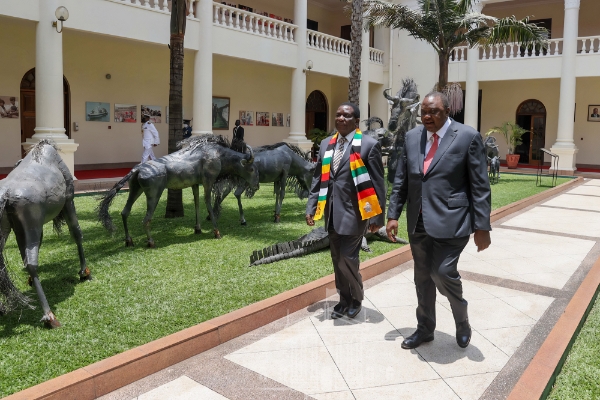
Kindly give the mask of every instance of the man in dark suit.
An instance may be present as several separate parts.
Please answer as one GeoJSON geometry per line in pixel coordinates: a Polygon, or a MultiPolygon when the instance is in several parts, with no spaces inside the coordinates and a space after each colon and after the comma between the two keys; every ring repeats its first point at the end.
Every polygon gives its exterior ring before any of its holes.
{"type": "Polygon", "coordinates": [[[374,232],[384,225],[385,193],[384,173],[380,144],[373,138],[363,135],[358,128],[360,119],[359,107],[351,103],[344,103],[337,109],[335,123],[338,132],[322,141],[306,209],[306,221],[309,226],[315,226],[314,220],[324,216],[325,226],[328,230],[332,260],[335,274],[336,287],[340,297],[339,303],[334,307],[331,318],[336,319],[346,315],[350,318],[356,317],[361,309],[361,304],[364,296],[362,279],[359,269],[359,254],[362,238],[367,230],[374,232]]]}
{"type": "Polygon", "coordinates": [[[459,346],[463,348],[468,346],[471,336],[471,328],[468,320],[467,302],[463,297],[461,280],[457,268],[459,256],[469,240],[470,234],[474,232],[474,240],[479,252],[490,246],[490,229],[491,193],[488,178],[485,150],[479,131],[449,119],[449,101],[443,93],[434,92],[427,95],[422,102],[421,114],[424,127],[417,127],[406,134],[404,151],[399,161],[389,204],[387,230],[388,235],[393,241],[398,229],[398,219],[406,203],[408,234],[414,261],[414,280],[418,299],[417,316],[417,330],[402,342],[402,347],[406,349],[417,348],[421,343],[432,341],[436,324],[435,311],[436,288],[449,300],[456,325],[456,339],[459,346]]]}

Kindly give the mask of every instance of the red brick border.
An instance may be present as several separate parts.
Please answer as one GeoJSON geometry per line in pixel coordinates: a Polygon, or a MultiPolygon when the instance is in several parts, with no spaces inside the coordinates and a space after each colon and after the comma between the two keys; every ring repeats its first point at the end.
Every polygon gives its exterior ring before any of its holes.
{"type": "MultiPolygon", "coordinates": [[[[304,285],[165,337],[132,349],[21,391],[5,398],[7,400],[31,400],[35,399],[54,400],[83,400],[94,399],[156,372],[189,358],[283,317],[326,298],[327,292],[336,289],[333,274],[304,285]]],[[[413,259],[408,245],[369,260],[361,264],[361,274],[365,280],[369,279],[413,259]]],[[[570,188],[581,181],[580,177],[538,194],[501,208],[492,212],[491,219],[495,221],[570,188]]],[[[600,264],[598,266],[600,278],[600,264]]]]}
{"type": "Polygon", "coordinates": [[[580,329],[591,306],[591,302],[595,297],[600,285],[600,258],[598,258],[567,306],[563,314],[549,334],[544,342],[509,395],[508,400],[527,400],[545,398],[548,394],[554,381],[575,338],[575,333],[580,329]]]}

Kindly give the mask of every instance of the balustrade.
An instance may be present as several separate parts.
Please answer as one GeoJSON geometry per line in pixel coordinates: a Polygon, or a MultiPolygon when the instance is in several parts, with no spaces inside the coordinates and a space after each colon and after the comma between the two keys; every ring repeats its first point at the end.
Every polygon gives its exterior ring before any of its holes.
{"type": "Polygon", "coordinates": [[[590,54],[600,54],[600,36],[592,36],[590,37],[582,37],[578,38],[578,46],[577,44],[578,53],[583,55],[590,54]]]}
{"type": "Polygon", "coordinates": [[[350,53],[350,46],[351,42],[343,39],[322,33],[310,30],[307,30],[307,45],[309,48],[313,48],[336,54],[349,55],[350,53]]]}
{"type": "MultiPolygon", "coordinates": [[[[479,60],[485,61],[488,60],[500,60],[530,58],[542,58],[562,55],[562,39],[551,39],[545,49],[538,46],[523,46],[518,43],[511,43],[497,44],[481,47],[480,50],[479,60]]],[[[600,53],[600,35],[593,37],[578,38],[578,50],[580,54],[600,53]]],[[[467,46],[461,46],[454,49],[451,55],[450,62],[453,63],[466,61],[467,46]]]]}
{"type": "Polygon", "coordinates": [[[213,8],[214,12],[213,21],[216,25],[228,28],[242,31],[284,41],[293,42],[295,41],[294,37],[297,26],[289,23],[225,5],[214,3],[213,8]]]}
{"type": "Polygon", "coordinates": [[[371,48],[369,49],[370,53],[370,61],[376,63],[380,64],[384,64],[384,59],[383,61],[384,56],[384,52],[383,51],[378,49],[371,48]]]}

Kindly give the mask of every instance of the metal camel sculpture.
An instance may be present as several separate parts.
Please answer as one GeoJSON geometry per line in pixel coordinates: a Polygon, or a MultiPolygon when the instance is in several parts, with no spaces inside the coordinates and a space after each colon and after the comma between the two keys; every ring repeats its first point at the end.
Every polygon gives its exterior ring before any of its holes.
{"type": "MultiPolygon", "coordinates": [[[[308,158],[308,156],[297,147],[283,142],[276,144],[258,147],[254,151],[255,156],[254,163],[258,169],[259,179],[259,183],[274,183],[274,191],[276,198],[274,216],[274,222],[279,223],[282,204],[285,194],[286,187],[295,191],[295,192],[300,199],[308,197],[308,191],[312,182],[315,166],[308,158]]],[[[241,224],[246,225],[241,199],[242,193],[248,189],[248,185],[245,184],[237,186],[234,194],[237,199],[238,203],[241,224]]],[[[223,195],[218,197],[215,207],[220,210],[220,204],[229,193],[231,189],[229,188],[224,191],[223,195]]]]}
{"type": "Polygon", "coordinates": [[[0,311],[5,312],[20,306],[27,306],[29,302],[10,282],[2,253],[8,236],[13,229],[24,265],[30,277],[29,282],[35,289],[43,311],[42,323],[51,328],[55,328],[61,325],[51,310],[38,277],[38,257],[43,235],[43,225],[52,220],[57,233],[65,221],[77,245],[80,264],[79,276],[82,281],[91,279],[91,274],[86,265],[82,243],[82,235],[79,225],[73,200],[74,196],[73,177],[58,153],[54,144],[48,140],[43,140],[38,143],[4,180],[0,181],[0,298],[5,304],[0,304],[0,311]]]}
{"type": "Polygon", "coordinates": [[[104,195],[98,207],[98,218],[105,228],[113,232],[115,228],[109,213],[109,208],[118,191],[128,182],[130,191],[127,202],[121,214],[126,236],[125,240],[126,246],[133,246],[133,241],[129,233],[127,222],[132,206],[142,193],[146,194],[147,210],[143,223],[147,236],[147,247],[155,247],[155,243],[151,235],[150,224],[161,195],[165,189],[181,189],[191,187],[193,191],[196,215],[195,233],[201,234],[199,202],[199,184],[204,186],[205,203],[213,224],[213,231],[215,238],[221,238],[211,204],[211,193],[216,182],[227,177],[240,178],[246,181],[252,190],[257,190],[259,185],[258,171],[255,165],[252,149],[248,146],[249,154],[239,153],[230,149],[228,141],[221,136],[206,134],[188,138],[180,143],[181,150],[151,161],[137,165],[108,192],[104,195]]]}
{"type": "MultiPolygon", "coordinates": [[[[329,238],[328,233],[324,227],[317,227],[307,234],[294,241],[278,243],[267,247],[262,250],[254,251],[250,258],[250,266],[254,266],[272,263],[278,261],[296,257],[300,257],[329,247],[329,238]]],[[[376,233],[367,233],[362,240],[361,249],[367,252],[371,252],[366,239],[375,238],[392,243],[387,236],[386,228],[382,227],[376,233]]],[[[407,244],[409,243],[401,238],[396,238],[396,243],[407,244]]]]}

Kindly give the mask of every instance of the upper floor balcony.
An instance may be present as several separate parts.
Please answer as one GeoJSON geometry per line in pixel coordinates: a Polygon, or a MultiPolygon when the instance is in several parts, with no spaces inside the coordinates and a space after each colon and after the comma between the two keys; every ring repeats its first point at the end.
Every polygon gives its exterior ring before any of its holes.
{"type": "MultiPolygon", "coordinates": [[[[517,43],[511,43],[496,45],[479,49],[478,66],[478,81],[487,81],[556,78],[561,78],[563,38],[550,39],[548,49],[528,49],[517,43]]],[[[577,39],[577,58],[576,77],[582,77],[598,76],[600,69],[600,35],[594,36],[581,37],[577,39]]],[[[455,81],[462,81],[466,75],[466,65],[468,57],[467,47],[463,46],[455,49],[450,60],[449,79],[455,81]]]]}
{"type": "MultiPolygon", "coordinates": [[[[287,19],[274,18],[234,7],[213,1],[212,20],[213,25],[212,44],[213,54],[243,59],[293,68],[297,67],[297,58],[298,26],[287,19]]],[[[70,12],[69,20],[64,25],[65,30],[89,32],[131,40],[168,45],[170,37],[170,18],[171,0],[62,0],[61,2],[70,12]]],[[[307,58],[313,62],[313,71],[330,75],[342,77],[348,77],[349,63],[350,41],[324,33],[308,29],[306,39],[308,51],[307,58]]],[[[39,20],[37,2],[42,0],[20,0],[6,2],[0,10],[1,15],[35,21],[39,20]]],[[[184,44],[186,49],[199,50],[203,39],[200,35],[199,2],[195,0],[190,4],[184,44]]],[[[369,77],[372,82],[384,83],[384,73],[385,59],[383,50],[369,48],[370,60],[369,77]]]]}

